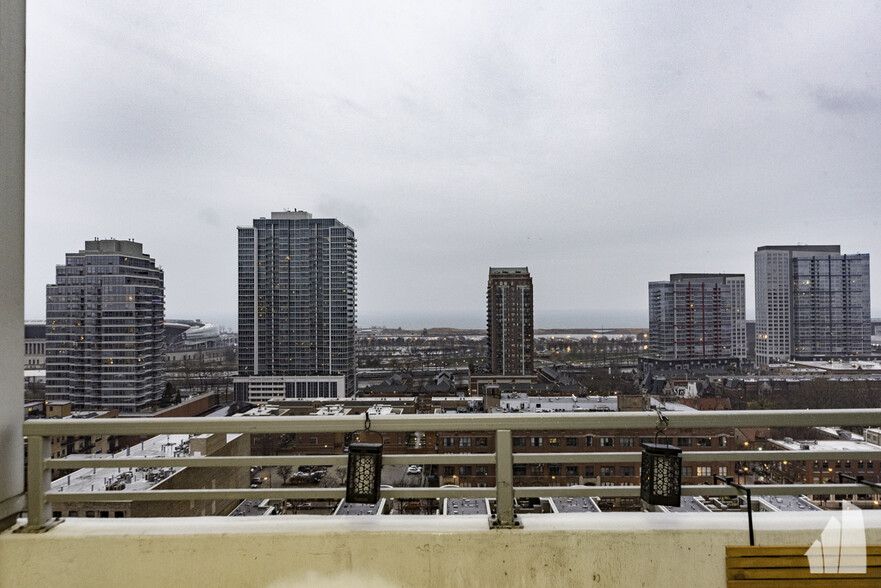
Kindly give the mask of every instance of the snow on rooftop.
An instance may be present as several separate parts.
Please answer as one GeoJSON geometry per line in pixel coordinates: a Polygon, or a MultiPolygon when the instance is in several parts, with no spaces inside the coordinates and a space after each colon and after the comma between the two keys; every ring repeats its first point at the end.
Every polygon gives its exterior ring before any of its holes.
{"type": "Polygon", "coordinates": [[[874,451],[881,450],[881,446],[864,441],[857,441],[840,439],[832,440],[821,440],[801,441],[788,439],[780,440],[769,439],[769,442],[787,450],[840,451],[874,451]]]}
{"type": "MultiPolygon", "coordinates": [[[[94,454],[87,457],[95,459],[96,465],[92,468],[83,468],[51,482],[51,492],[100,492],[126,489],[135,491],[149,490],[163,480],[184,468],[179,467],[145,468],[120,467],[116,468],[100,467],[100,461],[108,456],[100,454],[94,454]]],[[[184,434],[159,435],[115,454],[114,457],[172,457],[189,454],[188,442],[191,436],[184,434]]],[[[81,458],[86,456],[75,456],[81,458]]]]}

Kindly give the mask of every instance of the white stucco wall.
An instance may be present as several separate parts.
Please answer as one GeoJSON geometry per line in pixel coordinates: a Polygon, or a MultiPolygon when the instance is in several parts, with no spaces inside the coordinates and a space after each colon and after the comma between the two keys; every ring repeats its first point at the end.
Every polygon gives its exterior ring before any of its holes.
{"type": "MultiPolygon", "coordinates": [[[[524,515],[524,530],[490,531],[484,517],[427,517],[421,516],[347,517],[296,516],[289,517],[110,520],[73,518],[42,535],[0,534],[0,586],[84,585],[93,587],[184,586],[378,586],[628,586],[725,586],[725,545],[748,545],[746,515],[736,513],[708,514],[611,513],[576,515],[524,515]]],[[[810,545],[819,535],[833,513],[755,513],[757,544],[810,545]]],[[[881,512],[866,512],[868,544],[881,544],[881,512]]]]}

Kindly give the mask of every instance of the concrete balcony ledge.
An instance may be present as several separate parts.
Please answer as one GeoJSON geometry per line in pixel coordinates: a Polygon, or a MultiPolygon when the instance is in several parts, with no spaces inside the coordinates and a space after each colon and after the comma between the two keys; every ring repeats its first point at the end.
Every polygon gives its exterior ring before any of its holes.
{"type": "MultiPolygon", "coordinates": [[[[725,545],[748,545],[746,513],[604,513],[600,514],[522,515],[523,530],[489,530],[485,516],[398,516],[340,517],[299,515],[290,517],[137,519],[69,519],[44,534],[0,533],[0,587],[69,585],[97,587],[180,586],[372,586],[379,587],[398,586],[725,586],[725,545]]],[[[841,513],[753,513],[757,545],[809,545],[818,538],[830,519],[841,513]]],[[[868,544],[881,544],[881,511],[863,511],[868,544]]]]}

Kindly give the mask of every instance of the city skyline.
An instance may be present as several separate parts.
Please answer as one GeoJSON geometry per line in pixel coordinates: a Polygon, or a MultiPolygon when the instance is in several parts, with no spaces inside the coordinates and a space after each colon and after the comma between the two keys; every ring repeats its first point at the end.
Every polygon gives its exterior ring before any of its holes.
{"type": "MultiPolygon", "coordinates": [[[[167,317],[193,317],[234,327],[236,300],[235,228],[242,219],[290,207],[341,220],[359,234],[359,325],[398,325],[394,317],[468,315],[463,321],[480,328],[486,266],[528,265],[543,294],[535,308],[536,326],[647,326],[644,283],[675,271],[746,274],[747,317],[754,317],[752,252],[768,243],[839,243],[846,252],[878,253],[881,156],[881,66],[874,29],[881,7],[867,4],[743,6],[693,2],[687,9],[674,5],[603,6],[515,4],[287,6],[265,2],[261,11],[230,5],[124,3],[48,2],[28,6],[26,319],[43,318],[41,295],[60,255],[91,237],[136,239],[162,261],[167,279],[167,317]]],[[[881,316],[881,291],[874,292],[872,306],[881,316]]]]}

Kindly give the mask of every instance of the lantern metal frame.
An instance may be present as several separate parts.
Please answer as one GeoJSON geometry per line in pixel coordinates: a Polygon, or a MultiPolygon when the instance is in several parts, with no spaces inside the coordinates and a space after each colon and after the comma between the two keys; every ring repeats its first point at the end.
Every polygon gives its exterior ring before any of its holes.
{"type": "Polygon", "coordinates": [[[371,433],[380,436],[380,443],[351,442],[348,447],[348,455],[346,489],[346,503],[374,504],[379,501],[382,465],[382,453],[383,449],[382,436],[377,432],[370,430],[370,421],[369,414],[365,412],[365,424],[364,433],[371,433]]]}
{"type": "Polygon", "coordinates": [[[649,443],[644,442],[640,444],[643,449],[642,456],[642,465],[640,475],[640,496],[642,500],[651,505],[673,506],[680,507],[681,497],[681,449],[673,445],[649,443]]]}
{"type": "Polygon", "coordinates": [[[680,507],[681,497],[682,450],[678,447],[671,445],[658,443],[658,434],[666,430],[670,419],[662,414],[659,408],[655,408],[658,418],[656,425],[655,443],[644,442],[640,444],[643,449],[640,476],[640,498],[649,505],[670,506],[680,507]]]}

